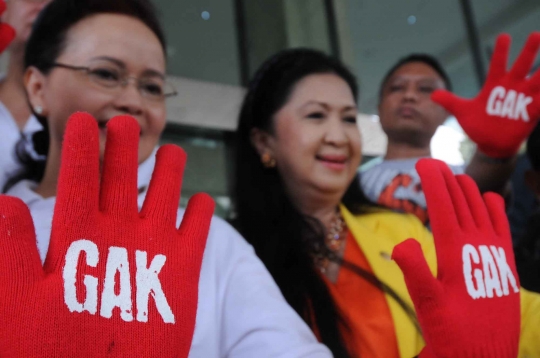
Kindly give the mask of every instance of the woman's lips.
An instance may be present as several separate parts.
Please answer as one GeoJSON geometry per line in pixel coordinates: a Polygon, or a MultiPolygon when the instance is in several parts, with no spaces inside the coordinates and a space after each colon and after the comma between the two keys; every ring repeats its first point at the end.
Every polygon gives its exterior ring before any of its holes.
{"type": "Polygon", "coordinates": [[[341,171],[345,169],[346,168],[347,156],[337,155],[319,155],[315,158],[322,164],[328,168],[337,171],[341,171]]]}

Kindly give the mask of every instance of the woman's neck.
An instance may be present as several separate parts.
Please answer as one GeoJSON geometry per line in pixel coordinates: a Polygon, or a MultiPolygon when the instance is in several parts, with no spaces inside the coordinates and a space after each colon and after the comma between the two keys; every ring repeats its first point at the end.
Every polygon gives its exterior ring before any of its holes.
{"type": "Polygon", "coordinates": [[[56,196],[60,166],[60,159],[61,151],[59,147],[51,144],[47,157],[47,162],[44,175],[41,181],[36,188],[35,192],[44,198],[56,196]]]}
{"type": "Polygon", "coordinates": [[[316,195],[311,195],[305,191],[301,193],[297,191],[298,195],[293,196],[293,203],[302,214],[318,219],[325,227],[329,227],[336,215],[336,211],[341,201],[343,193],[311,193],[316,195]]]}

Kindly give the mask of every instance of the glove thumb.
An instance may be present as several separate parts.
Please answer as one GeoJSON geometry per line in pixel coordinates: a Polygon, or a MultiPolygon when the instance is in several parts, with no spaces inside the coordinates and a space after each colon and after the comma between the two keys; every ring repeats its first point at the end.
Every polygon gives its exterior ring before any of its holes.
{"type": "Polygon", "coordinates": [[[420,245],[415,239],[408,239],[403,242],[395,246],[392,254],[392,258],[400,268],[403,273],[404,277],[409,293],[415,304],[415,306],[422,301],[422,297],[434,297],[436,288],[438,283],[432,274],[426,261],[420,245]]]}
{"type": "Polygon", "coordinates": [[[466,100],[463,99],[446,90],[435,90],[431,95],[431,100],[438,104],[444,108],[453,115],[459,118],[459,113],[464,107],[466,100]]]}

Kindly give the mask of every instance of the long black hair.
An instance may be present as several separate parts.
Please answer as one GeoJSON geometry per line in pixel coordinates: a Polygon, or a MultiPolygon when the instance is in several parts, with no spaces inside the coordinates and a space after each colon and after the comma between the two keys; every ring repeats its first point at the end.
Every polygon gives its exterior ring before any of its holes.
{"type": "MultiPolygon", "coordinates": [[[[36,67],[45,75],[50,72],[54,64],[65,48],[67,36],[70,29],[82,20],[97,14],[117,14],[129,16],[138,19],[148,27],[157,36],[165,53],[166,45],[165,36],[158,19],[156,11],[150,0],[54,0],[43,9],[34,23],[31,35],[26,45],[24,61],[25,69],[31,66],[36,67]]],[[[29,138],[24,138],[17,144],[16,151],[17,156],[24,166],[24,172],[8,181],[4,191],[21,179],[29,179],[37,182],[41,181],[44,174],[49,146],[49,130],[46,118],[36,113],[32,107],[31,109],[43,127],[43,130],[36,132],[29,138]]]]}
{"type": "MultiPolygon", "coordinates": [[[[392,291],[372,274],[335,256],[324,244],[325,229],[321,222],[315,218],[304,215],[295,207],[286,193],[278,170],[264,168],[258,153],[250,141],[250,132],[256,128],[272,133],[273,116],[287,101],[296,84],[307,75],[330,73],[337,75],[347,83],[356,99],[358,98],[358,87],[354,75],[339,61],[321,52],[309,49],[294,49],[281,52],[267,60],[257,72],[250,84],[241,109],[237,134],[235,164],[235,179],[233,191],[233,216],[231,222],[253,247],[277,283],[287,301],[296,311],[318,334],[321,341],[329,347],[335,357],[350,357],[354,354],[348,350],[339,329],[348,328],[334,301],[313,260],[314,255],[322,255],[341,264],[345,268],[351,270],[385,292],[392,291]]],[[[343,199],[344,204],[354,215],[380,210],[375,204],[371,203],[361,190],[358,178],[354,179],[343,199]]]]}

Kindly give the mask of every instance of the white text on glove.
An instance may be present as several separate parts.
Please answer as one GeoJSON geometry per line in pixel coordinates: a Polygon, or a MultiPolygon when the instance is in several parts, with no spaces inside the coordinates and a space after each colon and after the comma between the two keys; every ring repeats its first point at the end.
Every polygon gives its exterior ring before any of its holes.
{"type": "Polygon", "coordinates": [[[505,252],[503,248],[492,246],[480,245],[477,250],[473,245],[467,244],[463,248],[462,252],[463,266],[463,272],[468,293],[473,299],[484,298],[494,298],[494,292],[497,297],[506,296],[510,295],[509,284],[515,293],[519,292],[514,275],[507,262],[505,252]],[[481,267],[477,267],[473,269],[473,264],[481,267]]]}
{"type": "MultiPolygon", "coordinates": [[[[133,321],[133,310],[131,280],[127,249],[120,247],[109,247],[107,257],[106,270],[101,297],[100,316],[111,319],[114,307],[119,307],[121,318],[127,322],[133,321]],[[114,291],[119,287],[118,294],[114,291]],[[116,283],[116,277],[120,279],[116,283]]],[[[97,312],[98,284],[98,278],[90,275],[85,275],[83,282],[85,287],[86,295],[83,303],[77,299],[77,267],[80,255],[84,251],[86,258],[86,266],[96,267],[99,260],[99,251],[96,244],[88,240],[79,240],[72,243],[67,251],[63,270],[64,292],[64,300],[70,312],[80,312],[87,311],[94,316],[97,312]]],[[[175,318],[162,289],[158,275],[165,263],[166,256],[158,254],[152,260],[148,268],[147,263],[147,252],[136,250],[136,296],[137,322],[148,322],[148,307],[149,295],[153,296],[157,309],[165,323],[175,323],[175,318]]]]}
{"type": "Polygon", "coordinates": [[[486,107],[487,114],[504,118],[517,120],[521,119],[527,123],[530,119],[527,110],[527,106],[533,101],[532,97],[525,96],[523,93],[519,93],[514,90],[507,90],[501,86],[497,86],[492,90],[487,103],[487,109],[486,107]]]}

